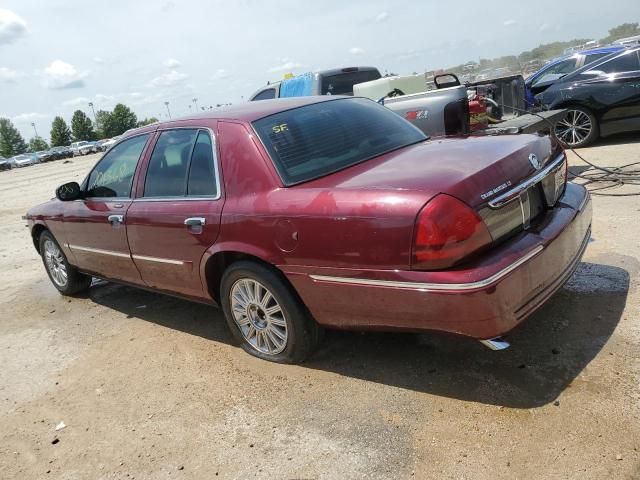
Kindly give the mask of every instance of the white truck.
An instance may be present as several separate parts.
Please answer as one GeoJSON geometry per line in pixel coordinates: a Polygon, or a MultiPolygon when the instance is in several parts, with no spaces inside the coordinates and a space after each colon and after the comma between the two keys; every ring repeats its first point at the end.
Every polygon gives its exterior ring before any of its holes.
{"type": "Polygon", "coordinates": [[[71,145],[71,151],[73,152],[73,156],[83,155],[87,155],[92,153],[96,150],[93,144],[87,141],[80,141],[78,142],[73,142],[71,145]]]}

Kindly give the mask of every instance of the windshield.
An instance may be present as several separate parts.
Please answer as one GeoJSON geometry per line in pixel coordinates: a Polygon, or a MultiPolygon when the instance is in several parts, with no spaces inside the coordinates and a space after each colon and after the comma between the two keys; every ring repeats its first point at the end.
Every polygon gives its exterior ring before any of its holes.
{"type": "Polygon", "coordinates": [[[321,75],[321,95],[353,95],[353,85],[381,78],[380,73],[376,70],[366,70],[362,71],[343,72],[332,75],[321,75]]]}
{"type": "Polygon", "coordinates": [[[371,100],[360,98],[345,98],[304,106],[278,113],[253,122],[254,127],[271,157],[285,185],[291,185],[315,179],[386,153],[427,139],[425,134],[395,113],[371,100]]]}

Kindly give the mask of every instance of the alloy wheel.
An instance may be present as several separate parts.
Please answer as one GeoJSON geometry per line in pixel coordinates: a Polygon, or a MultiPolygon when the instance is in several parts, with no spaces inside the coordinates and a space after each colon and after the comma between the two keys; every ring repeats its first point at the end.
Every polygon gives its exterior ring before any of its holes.
{"type": "Polygon", "coordinates": [[[566,117],[562,120],[558,122],[555,128],[555,132],[558,139],[565,144],[571,147],[581,144],[589,137],[593,129],[593,124],[591,118],[584,112],[580,110],[568,110],[566,117]]]}
{"type": "Polygon", "coordinates": [[[64,257],[58,246],[52,241],[47,239],[44,244],[44,256],[46,265],[53,281],[60,287],[64,288],[68,282],[68,275],[64,257]]]}
{"type": "Polygon", "coordinates": [[[281,306],[271,292],[261,283],[253,279],[244,278],[235,282],[231,289],[231,308],[234,320],[244,338],[253,348],[266,355],[275,355],[281,353],[287,346],[288,331],[285,316],[281,306]]]}

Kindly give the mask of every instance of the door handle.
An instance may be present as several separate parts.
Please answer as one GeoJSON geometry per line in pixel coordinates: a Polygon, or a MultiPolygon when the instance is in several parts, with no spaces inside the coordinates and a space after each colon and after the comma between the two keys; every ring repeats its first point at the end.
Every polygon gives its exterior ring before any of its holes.
{"type": "Polygon", "coordinates": [[[124,216],[122,215],[109,215],[108,217],[108,221],[113,224],[120,224],[124,223],[124,216]]]}
{"type": "Polygon", "coordinates": [[[205,225],[206,221],[206,219],[202,217],[191,217],[184,220],[184,225],[188,227],[192,227],[201,226],[205,225]]]}

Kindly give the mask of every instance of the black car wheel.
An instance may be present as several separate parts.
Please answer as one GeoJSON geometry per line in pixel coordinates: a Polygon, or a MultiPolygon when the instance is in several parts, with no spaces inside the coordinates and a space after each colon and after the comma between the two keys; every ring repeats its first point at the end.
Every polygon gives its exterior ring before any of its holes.
{"type": "Polygon", "coordinates": [[[582,107],[569,107],[565,118],[557,123],[555,127],[555,136],[561,143],[568,147],[575,148],[587,146],[595,141],[599,135],[599,130],[596,118],[590,110],[582,107]]]}

